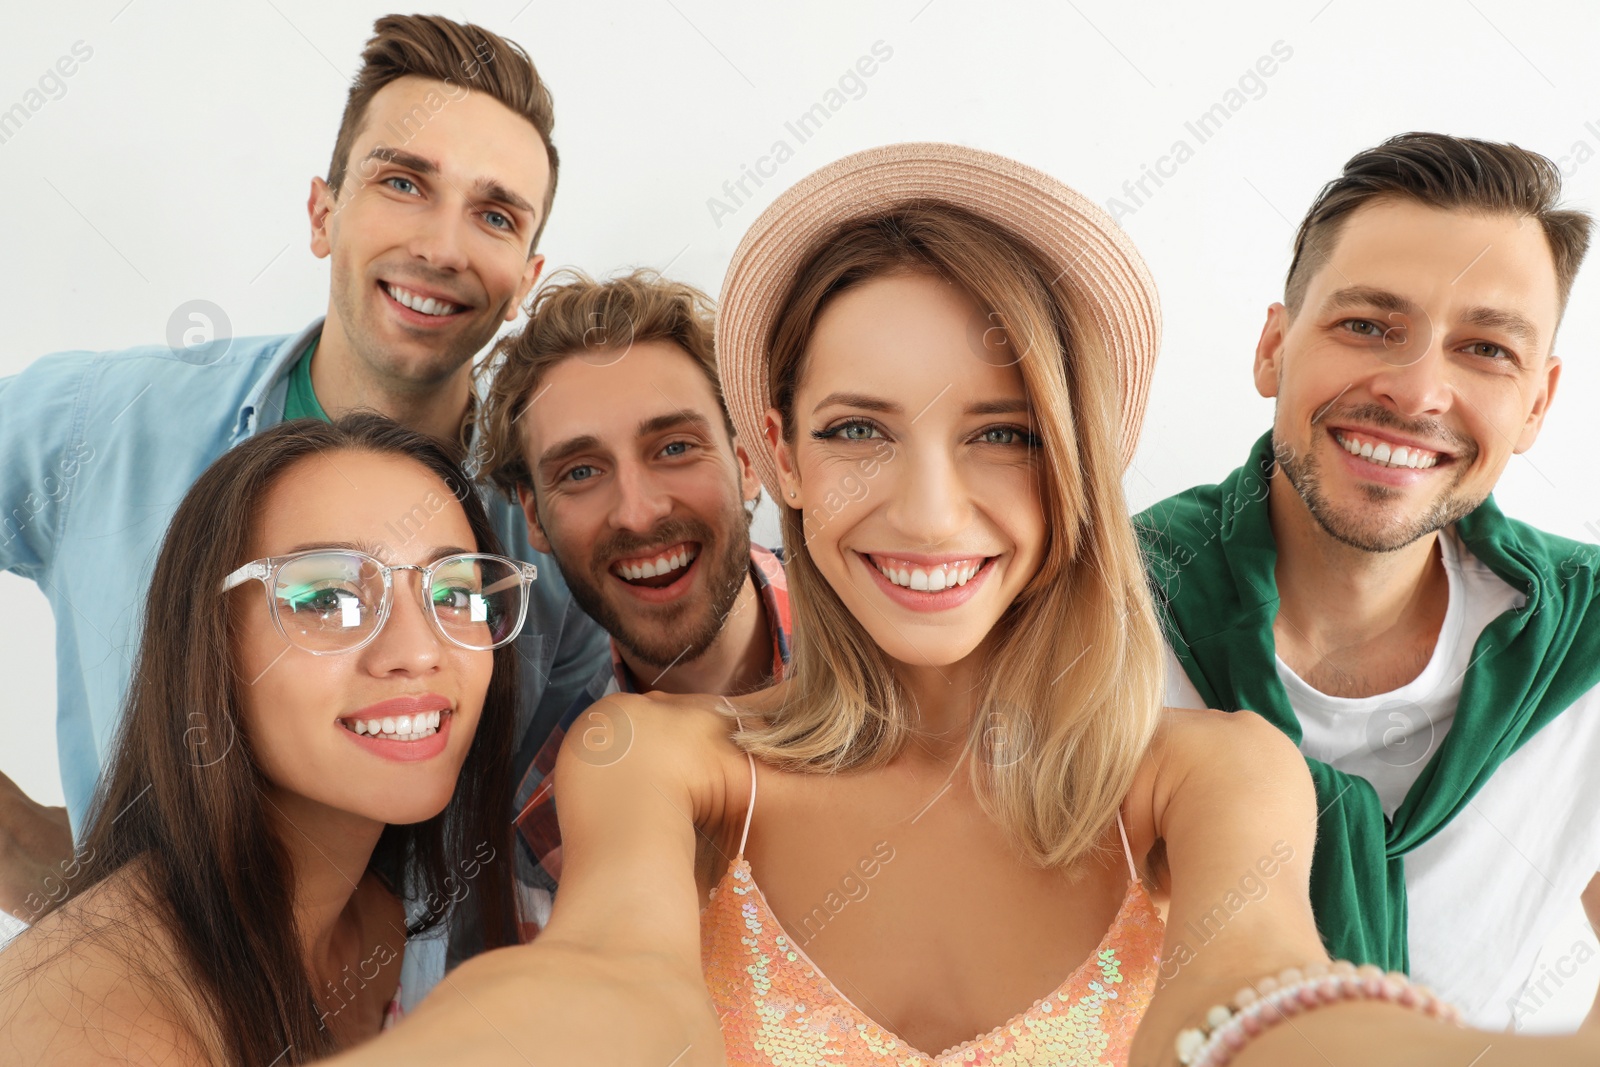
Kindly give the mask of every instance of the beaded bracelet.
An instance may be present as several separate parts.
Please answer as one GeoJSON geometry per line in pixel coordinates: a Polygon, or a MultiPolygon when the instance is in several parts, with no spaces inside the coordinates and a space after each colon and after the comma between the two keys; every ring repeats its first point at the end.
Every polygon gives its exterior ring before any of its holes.
{"type": "Polygon", "coordinates": [[[1314,963],[1303,969],[1291,968],[1238,991],[1231,1005],[1215,1005],[1206,1012],[1202,1026],[1181,1031],[1175,1041],[1179,1062],[1187,1067],[1225,1067],[1251,1039],[1290,1016],[1343,1000],[1373,999],[1393,1002],[1447,1022],[1462,1025],[1457,1008],[1397,971],[1386,974],[1373,964],[1357,967],[1348,961],[1314,963]]]}

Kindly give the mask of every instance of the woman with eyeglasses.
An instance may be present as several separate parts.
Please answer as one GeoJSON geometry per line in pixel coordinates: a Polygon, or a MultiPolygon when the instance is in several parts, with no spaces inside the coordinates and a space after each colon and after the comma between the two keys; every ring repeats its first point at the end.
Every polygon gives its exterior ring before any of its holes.
{"type": "Polygon", "coordinates": [[[399,978],[408,938],[451,917],[482,928],[487,948],[516,940],[506,800],[517,684],[513,641],[522,625],[533,567],[503,557],[479,500],[446,448],[377,415],[357,415],[332,424],[300,419],[264,432],[224,455],[199,479],[179,506],[155,564],[123,726],[64,893],[0,957],[0,1059],[10,1062],[305,1063],[374,1035],[398,1014],[399,978]]]}

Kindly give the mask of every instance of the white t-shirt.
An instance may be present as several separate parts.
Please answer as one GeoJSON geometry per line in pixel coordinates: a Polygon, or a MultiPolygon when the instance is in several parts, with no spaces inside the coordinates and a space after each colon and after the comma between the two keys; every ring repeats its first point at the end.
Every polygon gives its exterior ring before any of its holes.
{"type": "MultiPolygon", "coordinates": [[[[1498,1030],[1537,1011],[1545,998],[1527,985],[1540,949],[1600,868],[1600,688],[1590,690],[1507,759],[1461,813],[1405,859],[1411,975],[1460,1007],[1471,1025],[1498,1030]]],[[[1467,551],[1451,526],[1438,537],[1448,581],[1448,608],[1432,658],[1417,679],[1388,693],[1362,698],[1338,698],[1314,689],[1277,658],[1276,669],[1302,726],[1301,752],[1371,782],[1390,817],[1451,727],[1462,683],[1479,634],[1499,613],[1522,606],[1526,599],[1467,551]]],[[[1198,708],[1206,706],[1168,647],[1168,706],[1198,708]]]]}

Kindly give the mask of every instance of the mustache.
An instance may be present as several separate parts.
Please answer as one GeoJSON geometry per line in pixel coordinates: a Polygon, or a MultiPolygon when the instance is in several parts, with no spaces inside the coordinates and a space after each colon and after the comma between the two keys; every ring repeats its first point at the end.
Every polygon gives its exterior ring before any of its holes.
{"type": "Polygon", "coordinates": [[[1452,429],[1437,419],[1406,420],[1382,405],[1371,403],[1363,403],[1337,408],[1330,406],[1313,419],[1313,424],[1335,421],[1349,421],[1392,430],[1405,435],[1429,441],[1442,441],[1449,446],[1447,450],[1456,456],[1467,459],[1475,458],[1479,450],[1475,440],[1452,429]]]}
{"type": "Polygon", "coordinates": [[[715,540],[709,527],[698,521],[679,519],[669,519],[656,526],[647,534],[642,535],[626,531],[617,531],[596,544],[593,556],[594,564],[601,569],[607,567],[616,559],[639,554],[644,551],[684,541],[697,541],[703,550],[715,540]]]}

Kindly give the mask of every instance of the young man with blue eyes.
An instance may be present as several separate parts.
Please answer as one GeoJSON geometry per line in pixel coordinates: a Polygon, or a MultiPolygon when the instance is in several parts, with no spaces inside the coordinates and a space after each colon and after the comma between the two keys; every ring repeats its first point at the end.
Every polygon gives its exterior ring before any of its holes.
{"type": "Polygon", "coordinates": [[[599,283],[576,273],[541,288],[522,332],[502,343],[484,413],[484,439],[489,449],[480,474],[522,505],[534,543],[554,555],[577,602],[611,634],[612,658],[568,710],[535,757],[517,791],[518,875],[524,890],[523,937],[534,937],[546,922],[562,864],[551,773],[566,733],[581,733],[583,759],[610,762],[627,754],[630,724],[584,713],[608,693],[649,691],[735,695],[780,681],[789,656],[790,616],[786,577],[777,555],[750,541],[748,505],[758,499],[759,482],[744,447],[736,442],[717,376],[710,300],[691,287],[639,271],[599,283]]]}
{"type": "MultiPolygon", "coordinates": [[[[348,98],[327,179],[313,178],[308,204],[312,253],[331,262],[328,314],[291,336],[224,339],[194,348],[155,346],[110,353],[64,353],[40,359],[0,387],[0,566],[38,581],[52,602],[58,629],[58,735],[71,826],[82,828],[98,773],[117,726],[149,565],[174,507],[198,474],[231,445],[281,421],[373,408],[416,430],[467,445],[476,406],[472,360],[504,322],[513,320],[544,266],[537,247],[557,183],[552,104],[535,68],[521,48],[481,28],[429,15],[379,18],[348,98]]],[[[550,559],[530,547],[521,511],[501,499],[488,502],[505,548],[540,567],[520,638],[522,693],[517,736],[529,757],[605,658],[605,635],[578,607],[550,559]]],[[[34,804],[0,774],[0,907],[25,920],[39,909],[46,886],[71,880],[72,845],[62,819],[34,804]]],[[[421,499],[387,525],[398,551],[443,505],[421,499]]]]}
{"type": "MultiPolygon", "coordinates": [[[[1509,460],[1532,447],[1560,380],[1555,333],[1589,240],[1590,216],[1558,207],[1560,175],[1551,161],[1513,146],[1430,134],[1407,134],[1356,155],[1321,194],[1299,229],[1283,302],[1271,306],[1254,358],[1255,387],[1276,402],[1274,423],[1245,464],[1218,485],[1197,487],[1153,506],[1138,517],[1168,630],[1170,705],[1257,711],[1297,740],[1312,770],[1321,803],[1311,896],[1331,955],[1410,971],[1484,1028],[1521,1027],[1554,992],[1530,979],[1540,947],[1578,897],[1600,926],[1600,551],[1506,518],[1489,496],[1509,460]]],[[[1202,949],[1199,941],[1177,945],[1164,967],[1202,949]]]]}

